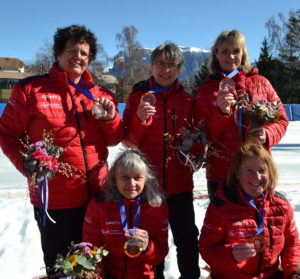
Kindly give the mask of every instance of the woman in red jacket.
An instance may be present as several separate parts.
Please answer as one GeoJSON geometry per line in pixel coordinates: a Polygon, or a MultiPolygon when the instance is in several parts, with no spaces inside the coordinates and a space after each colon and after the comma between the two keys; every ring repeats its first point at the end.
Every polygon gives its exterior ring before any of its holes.
{"type": "MultiPolygon", "coordinates": [[[[136,147],[146,155],[157,174],[161,191],[167,195],[167,201],[169,213],[169,221],[177,251],[177,258],[178,268],[182,279],[198,279],[200,276],[200,270],[198,265],[199,255],[197,247],[199,233],[195,223],[195,216],[193,204],[193,174],[187,165],[183,165],[178,156],[174,155],[174,149],[170,148],[166,137],[166,133],[173,134],[185,125],[187,120],[191,120],[193,116],[193,98],[183,90],[184,89],[177,79],[183,64],[183,55],[180,49],[176,44],[169,42],[159,46],[151,53],[151,67],[152,75],[148,80],[142,81],[136,84],[127,100],[123,118],[125,128],[123,144],[136,147]],[[152,91],[151,95],[148,91],[152,91]]],[[[163,275],[164,264],[162,263],[157,268],[156,279],[164,279],[164,273],[163,275]]]]}
{"type": "Polygon", "coordinates": [[[287,199],[274,189],[277,182],[277,170],[271,156],[261,144],[248,142],[244,144],[233,159],[225,185],[217,190],[215,199],[209,204],[204,221],[199,241],[199,250],[203,259],[207,262],[211,269],[212,278],[222,279],[231,278],[245,279],[274,278],[297,278],[296,273],[300,277],[300,246],[299,235],[293,215],[293,210],[287,199]]]}
{"type": "Polygon", "coordinates": [[[83,26],[73,25],[65,28],[58,28],[54,38],[54,45],[53,52],[56,60],[48,74],[28,78],[17,83],[14,87],[9,101],[0,120],[0,145],[4,153],[21,173],[25,175],[32,175],[31,165],[27,161],[23,162],[21,152],[27,152],[18,139],[23,139],[28,135],[31,143],[41,142],[43,138],[43,131],[50,132],[54,135],[54,145],[62,147],[64,151],[59,159],[62,162],[70,164],[83,173],[82,177],[68,177],[59,172],[48,183],[48,199],[42,199],[40,193],[40,187],[28,179],[31,203],[33,204],[35,216],[40,231],[45,264],[49,278],[55,277],[55,272],[52,268],[58,253],[65,255],[72,240],[76,243],[82,239],[82,225],[86,206],[92,194],[101,190],[102,181],[107,172],[108,145],[115,145],[121,141],[123,134],[123,126],[116,108],[118,103],[112,93],[101,87],[95,86],[91,76],[87,70],[88,64],[96,58],[97,44],[95,35],[83,26]],[[91,114],[94,106],[101,110],[102,114],[95,117],[91,114]],[[47,218],[46,211],[56,223],[47,218]],[[39,208],[43,202],[43,211],[39,208]]]}
{"type": "Polygon", "coordinates": [[[146,160],[142,154],[135,150],[130,149],[124,151],[117,157],[108,174],[105,186],[105,195],[98,195],[89,203],[85,217],[83,231],[83,240],[89,242],[98,247],[102,246],[109,252],[107,256],[103,258],[101,264],[102,278],[121,279],[131,279],[154,278],[155,274],[155,270],[154,266],[163,261],[168,252],[168,230],[167,207],[163,201],[163,197],[160,193],[158,183],[146,160]]]}
{"type": "Polygon", "coordinates": [[[225,180],[231,160],[247,136],[251,134],[259,139],[266,149],[270,151],[271,147],[277,144],[285,134],[288,122],[284,108],[277,94],[268,80],[258,74],[258,69],[250,66],[248,53],[244,36],[239,31],[233,30],[222,32],[216,40],[211,50],[211,54],[209,66],[212,73],[198,89],[195,108],[196,120],[204,120],[206,124],[207,135],[209,143],[206,172],[208,192],[211,200],[219,183],[225,180]],[[278,121],[274,123],[257,127],[250,127],[248,123],[241,118],[237,119],[238,111],[235,107],[236,102],[241,100],[247,95],[252,100],[266,100],[271,103],[275,101],[280,103],[278,111],[281,115],[278,121]]]}

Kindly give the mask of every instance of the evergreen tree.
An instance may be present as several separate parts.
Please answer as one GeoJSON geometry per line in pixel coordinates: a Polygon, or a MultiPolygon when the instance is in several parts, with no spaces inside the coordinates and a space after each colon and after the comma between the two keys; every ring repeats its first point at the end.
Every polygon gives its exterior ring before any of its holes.
{"type": "Polygon", "coordinates": [[[274,88],[277,92],[283,102],[285,102],[284,90],[283,86],[285,77],[282,73],[285,67],[284,66],[278,59],[273,59],[271,54],[270,53],[270,47],[267,39],[265,38],[263,39],[260,55],[258,61],[255,62],[256,66],[259,70],[259,74],[260,74],[268,79],[271,83],[274,88]]]}
{"type": "Polygon", "coordinates": [[[279,55],[280,59],[284,65],[285,73],[287,77],[287,81],[285,89],[288,103],[295,103],[300,102],[300,59],[299,61],[300,53],[300,10],[294,12],[290,12],[290,17],[286,25],[286,33],[283,41],[282,46],[279,50],[279,55]]]}
{"type": "Polygon", "coordinates": [[[207,64],[208,60],[206,60],[201,66],[201,71],[200,71],[195,75],[191,78],[190,86],[189,90],[193,96],[196,96],[197,92],[197,88],[205,81],[206,77],[208,77],[210,73],[207,64]]]}
{"type": "Polygon", "coordinates": [[[268,77],[281,98],[284,103],[300,103],[300,63],[299,59],[300,49],[300,10],[295,11],[290,11],[288,21],[282,14],[278,14],[281,21],[281,25],[276,23],[276,22],[273,16],[266,24],[269,34],[271,46],[276,58],[270,60],[268,64],[269,69],[268,70],[272,75],[268,77]]]}

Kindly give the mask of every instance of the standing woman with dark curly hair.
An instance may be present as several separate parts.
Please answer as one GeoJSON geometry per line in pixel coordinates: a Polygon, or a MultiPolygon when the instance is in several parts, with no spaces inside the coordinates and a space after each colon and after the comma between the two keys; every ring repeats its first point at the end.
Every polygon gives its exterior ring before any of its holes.
{"type": "Polygon", "coordinates": [[[118,144],[123,136],[123,126],[116,108],[118,103],[112,93],[105,89],[94,84],[91,76],[87,69],[88,65],[96,58],[97,51],[96,38],[94,34],[83,26],[74,25],[64,28],[58,28],[54,36],[54,42],[53,53],[56,60],[48,73],[44,75],[31,77],[20,81],[14,87],[9,101],[0,120],[0,145],[4,153],[24,176],[32,177],[30,166],[23,161],[20,151],[25,151],[19,140],[28,135],[32,143],[43,140],[43,131],[51,132],[55,135],[54,144],[65,149],[60,159],[63,162],[68,163],[84,173],[84,179],[76,177],[67,177],[58,172],[53,179],[49,180],[48,187],[49,196],[47,201],[41,199],[39,188],[28,179],[29,184],[30,200],[34,207],[34,213],[41,235],[41,241],[48,278],[55,278],[55,271],[53,267],[57,254],[66,255],[70,241],[78,242],[82,239],[82,225],[85,208],[92,194],[101,191],[102,181],[107,172],[108,146],[118,144]],[[46,216],[45,212],[49,213],[55,223],[46,216]],[[92,110],[101,112],[94,117],[92,110]],[[43,209],[39,208],[42,201],[44,203],[43,209]]]}

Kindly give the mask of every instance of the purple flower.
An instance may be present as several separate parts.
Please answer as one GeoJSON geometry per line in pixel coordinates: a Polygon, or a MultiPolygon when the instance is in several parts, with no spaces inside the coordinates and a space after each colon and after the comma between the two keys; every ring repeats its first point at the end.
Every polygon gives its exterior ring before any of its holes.
{"type": "Polygon", "coordinates": [[[36,148],[40,147],[40,148],[45,146],[46,145],[44,141],[40,140],[42,141],[38,141],[33,144],[35,148],[36,146],[36,148]]]}
{"type": "Polygon", "coordinates": [[[88,242],[82,242],[78,244],[77,243],[75,247],[78,248],[84,248],[90,246],[88,247],[92,247],[92,244],[88,242]]]}

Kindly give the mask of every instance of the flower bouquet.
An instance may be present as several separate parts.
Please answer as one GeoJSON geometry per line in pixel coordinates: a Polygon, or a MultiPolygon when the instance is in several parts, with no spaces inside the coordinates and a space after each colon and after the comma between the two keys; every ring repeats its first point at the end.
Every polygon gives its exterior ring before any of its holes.
{"type": "Polygon", "coordinates": [[[240,121],[241,116],[244,121],[248,123],[251,128],[256,127],[261,127],[268,124],[275,123],[279,120],[282,115],[278,110],[279,110],[280,101],[269,102],[268,100],[264,99],[256,99],[250,100],[249,94],[245,94],[235,105],[236,110],[237,112],[240,108],[243,115],[239,116],[235,115],[236,122],[240,121]]]}
{"type": "Polygon", "coordinates": [[[177,155],[178,159],[186,166],[190,167],[191,171],[195,172],[201,168],[201,166],[205,166],[207,151],[207,145],[206,134],[204,131],[204,121],[199,122],[196,126],[193,120],[189,123],[186,119],[185,121],[185,125],[177,130],[173,133],[168,133],[164,134],[166,140],[169,144],[170,148],[174,150],[177,155]]]}
{"type": "Polygon", "coordinates": [[[67,163],[58,161],[61,155],[64,151],[64,148],[54,145],[54,136],[52,132],[44,130],[42,140],[38,141],[34,143],[30,143],[30,140],[27,134],[24,140],[19,139],[21,143],[27,151],[21,152],[23,159],[23,165],[26,173],[31,179],[34,184],[40,183],[46,179],[52,179],[57,171],[68,177],[82,177],[83,173],[73,166],[67,163]]]}
{"type": "Polygon", "coordinates": [[[103,256],[107,256],[108,251],[102,248],[93,247],[91,243],[86,242],[82,242],[78,244],[72,242],[67,255],[64,259],[64,257],[58,253],[54,267],[63,274],[61,278],[86,279],[97,279],[101,271],[97,266],[98,263],[101,262],[103,256]]]}
{"type": "Polygon", "coordinates": [[[26,135],[24,140],[20,139],[20,141],[26,151],[21,153],[23,158],[23,167],[27,175],[31,180],[30,185],[38,185],[38,196],[39,208],[43,209],[43,225],[46,226],[46,214],[53,223],[56,223],[50,216],[47,211],[48,203],[48,180],[52,179],[57,172],[61,173],[68,177],[74,177],[82,179],[84,176],[82,172],[73,166],[67,163],[63,162],[59,162],[59,158],[64,151],[64,148],[54,145],[54,134],[50,131],[48,132],[44,130],[42,140],[38,141],[34,143],[30,143],[29,135],[26,135]]]}

